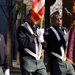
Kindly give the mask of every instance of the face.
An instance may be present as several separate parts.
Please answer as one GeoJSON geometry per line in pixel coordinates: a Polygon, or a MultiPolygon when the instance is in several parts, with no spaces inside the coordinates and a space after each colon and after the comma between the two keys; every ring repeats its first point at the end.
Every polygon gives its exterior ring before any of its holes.
{"type": "Polygon", "coordinates": [[[28,15],[26,19],[27,19],[27,20],[30,24],[34,25],[34,23],[31,17],[31,15],[28,15]]]}
{"type": "Polygon", "coordinates": [[[56,15],[56,16],[52,18],[52,24],[55,26],[61,27],[62,25],[62,19],[60,15],[56,15]]]}

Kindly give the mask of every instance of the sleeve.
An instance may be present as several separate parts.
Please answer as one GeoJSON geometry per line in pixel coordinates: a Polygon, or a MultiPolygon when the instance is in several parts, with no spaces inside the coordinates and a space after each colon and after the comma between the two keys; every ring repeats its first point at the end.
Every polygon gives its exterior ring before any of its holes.
{"type": "Polygon", "coordinates": [[[57,38],[54,33],[50,28],[49,30],[49,34],[47,42],[47,49],[49,53],[51,52],[55,52],[56,53],[60,52],[60,48],[62,44],[62,43],[61,39],[59,42],[57,39],[57,38]]]}
{"type": "Polygon", "coordinates": [[[45,30],[44,35],[44,42],[42,44],[42,48],[45,50],[47,50],[47,42],[49,34],[48,30],[45,30]]]}
{"type": "Polygon", "coordinates": [[[17,35],[18,45],[19,50],[21,50],[28,47],[30,43],[34,40],[34,38],[33,40],[34,36],[29,34],[27,30],[24,28],[26,27],[20,26],[17,31],[17,35]]]}

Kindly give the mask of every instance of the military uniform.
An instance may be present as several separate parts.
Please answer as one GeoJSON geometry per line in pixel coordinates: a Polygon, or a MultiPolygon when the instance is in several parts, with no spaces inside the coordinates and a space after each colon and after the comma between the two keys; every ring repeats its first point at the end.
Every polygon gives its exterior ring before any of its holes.
{"type": "Polygon", "coordinates": [[[23,75],[47,75],[45,66],[41,57],[42,51],[42,45],[40,46],[41,48],[39,52],[38,51],[38,43],[39,45],[37,37],[34,36],[34,32],[36,31],[37,27],[36,26],[34,27],[28,22],[26,22],[20,26],[17,31],[18,46],[19,54],[20,52],[20,63],[22,74],[23,75]]]}
{"type": "Polygon", "coordinates": [[[49,34],[47,42],[47,51],[50,58],[50,63],[51,61],[50,65],[51,64],[50,68],[51,72],[51,75],[69,75],[67,74],[74,75],[75,74],[74,71],[74,69],[70,62],[69,63],[66,59],[66,57],[64,57],[66,46],[66,42],[64,38],[64,36],[67,32],[67,29],[64,27],[60,27],[62,28],[55,26],[52,25],[52,27],[51,25],[48,31],[49,31],[49,34]]]}

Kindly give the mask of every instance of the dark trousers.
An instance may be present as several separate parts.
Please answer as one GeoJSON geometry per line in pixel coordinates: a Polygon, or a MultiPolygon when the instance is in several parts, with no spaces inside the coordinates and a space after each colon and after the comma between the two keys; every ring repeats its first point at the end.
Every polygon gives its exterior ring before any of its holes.
{"type": "Polygon", "coordinates": [[[46,69],[42,59],[38,60],[35,59],[29,56],[20,56],[20,64],[22,75],[47,75],[46,69]]]}

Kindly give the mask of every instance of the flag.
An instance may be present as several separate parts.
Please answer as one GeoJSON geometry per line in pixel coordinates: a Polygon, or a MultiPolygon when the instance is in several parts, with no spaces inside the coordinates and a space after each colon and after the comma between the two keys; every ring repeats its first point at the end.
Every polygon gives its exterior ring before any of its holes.
{"type": "Polygon", "coordinates": [[[45,1],[46,0],[33,0],[32,5],[32,9],[31,14],[32,12],[32,17],[31,17],[34,23],[37,24],[39,22],[40,22],[41,19],[43,19],[44,15],[45,1]]]}
{"type": "Polygon", "coordinates": [[[67,58],[75,67],[75,2],[73,2],[73,6],[74,4],[73,9],[72,15],[71,19],[72,17],[71,21],[71,25],[69,33],[69,37],[67,50],[67,58]]]}

